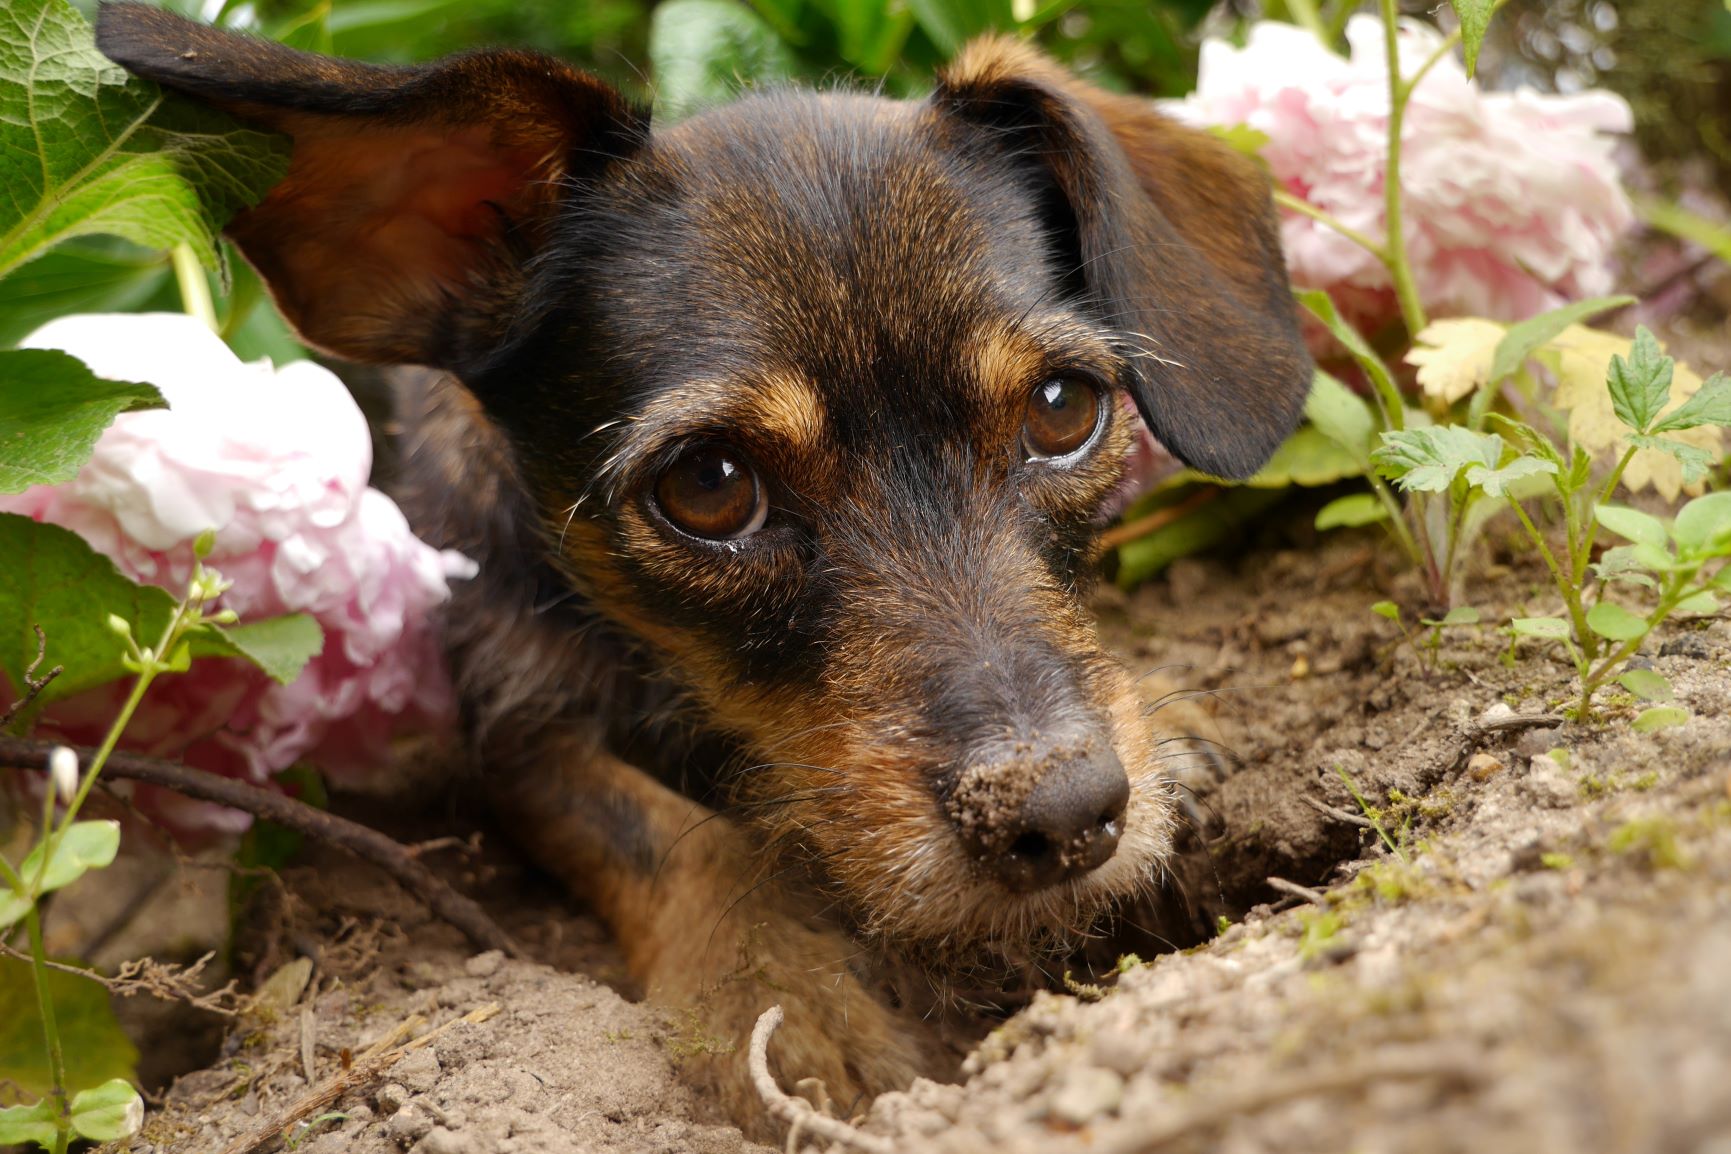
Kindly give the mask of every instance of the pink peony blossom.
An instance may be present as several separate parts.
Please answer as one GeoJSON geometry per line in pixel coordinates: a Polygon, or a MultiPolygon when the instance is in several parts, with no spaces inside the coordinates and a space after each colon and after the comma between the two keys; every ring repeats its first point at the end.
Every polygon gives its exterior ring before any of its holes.
{"type": "MultiPolygon", "coordinates": [[[[93,458],[73,481],[0,498],[0,509],[71,528],[133,578],[183,594],[192,571],[194,539],[208,528],[217,532],[207,563],[234,583],[218,604],[249,620],[299,611],[314,616],[325,632],[325,648],[290,686],[280,685],[239,660],[205,661],[156,681],[123,739],[123,746],[259,783],[299,760],[355,782],[388,765],[393,737],[451,726],[454,699],[432,626],[432,614],[449,596],[449,581],[473,576],[476,566],[458,553],[437,551],[417,538],[392,500],[368,485],[372,447],[366,422],[338,377],[313,362],[244,364],[201,322],[179,314],[70,317],[51,322],[23,344],[73,353],[100,376],[149,382],[161,389],[170,409],[121,414],[100,439],[93,458]]],[[[94,745],[105,731],[130,687],[118,682],[53,705],[41,728],[66,740],[94,745]]],[[[176,830],[241,830],[251,819],[231,811],[140,788],[134,798],[143,810],[176,830]]]]}
{"type": "MultiPolygon", "coordinates": [[[[1427,74],[1412,95],[1402,133],[1403,229],[1422,302],[1434,313],[1520,320],[1567,301],[1610,291],[1609,255],[1634,218],[1612,158],[1613,137],[1631,128],[1631,111],[1621,98],[1602,90],[1570,96],[1482,92],[1451,53],[1427,74]]],[[[1213,39],[1203,45],[1197,91],[1170,110],[1194,124],[1247,126],[1269,137],[1261,153],[1285,189],[1376,241],[1383,237],[1388,92],[1381,23],[1373,16],[1356,16],[1347,27],[1351,59],[1334,55],[1306,30],[1272,21],[1256,24],[1244,49],[1213,39]]],[[[1283,210],[1282,234],[1292,279],[1301,287],[1327,289],[1348,317],[1369,333],[1400,316],[1386,271],[1366,250],[1310,217],[1283,210]]],[[[1398,35],[1402,74],[1410,78],[1442,42],[1433,27],[1405,21],[1398,35]]]]}

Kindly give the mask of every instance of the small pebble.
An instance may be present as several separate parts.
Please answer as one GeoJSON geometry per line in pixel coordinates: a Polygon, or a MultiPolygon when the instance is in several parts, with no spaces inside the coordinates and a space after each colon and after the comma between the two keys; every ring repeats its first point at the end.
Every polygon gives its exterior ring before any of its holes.
{"type": "Polygon", "coordinates": [[[1507,768],[1501,759],[1490,753],[1481,752],[1473,755],[1468,761],[1467,772],[1476,781],[1483,782],[1507,768]]]}
{"type": "Polygon", "coordinates": [[[413,1091],[423,1093],[431,1090],[438,1080],[441,1067],[432,1049],[422,1048],[410,1053],[397,1062],[391,1072],[413,1091]]]}
{"type": "Polygon", "coordinates": [[[1490,706],[1475,719],[1475,723],[1479,728],[1484,728],[1517,715],[1514,709],[1504,702],[1497,702],[1490,706]]]}
{"type": "Polygon", "coordinates": [[[1532,758],[1528,775],[1521,781],[1520,792],[1536,803],[1555,808],[1565,807],[1575,801],[1578,792],[1576,784],[1547,752],[1532,758]]]}
{"type": "Polygon", "coordinates": [[[399,1083],[389,1082],[379,1088],[375,1096],[375,1104],[379,1114],[387,1116],[395,1114],[408,1100],[410,1096],[408,1090],[399,1083]]]}
{"type": "Polygon", "coordinates": [[[505,959],[501,950],[489,950],[465,960],[464,971],[471,976],[481,978],[489,977],[500,971],[505,959]]]}

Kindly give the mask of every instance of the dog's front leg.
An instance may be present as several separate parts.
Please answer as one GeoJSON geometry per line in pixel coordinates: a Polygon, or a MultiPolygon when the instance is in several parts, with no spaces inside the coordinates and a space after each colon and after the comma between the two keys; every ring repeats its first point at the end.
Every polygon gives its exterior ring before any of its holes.
{"type": "Polygon", "coordinates": [[[515,836],[544,867],[597,909],[615,931],[631,972],[653,1003],[675,1010],[691,1074],[714,1089],[728,1114],[748,1130],[763,1136],[770,1126],[747,1072],[747,1042],[755,1019],[770,1005],[783,1004],[787,1022],[776,1038],[772,1063],[784,1085],[808,1076],[822,1079],[832,1099],[846,1111],[931,1069],[936,1049],[914,1016],[897,1014],[867,983],[857,942],[814,917],[807,901],[762,863],[763,854],[738,826],[603,751],[563,748],[540,771],[496,782],[493,800],[515,836]]]}

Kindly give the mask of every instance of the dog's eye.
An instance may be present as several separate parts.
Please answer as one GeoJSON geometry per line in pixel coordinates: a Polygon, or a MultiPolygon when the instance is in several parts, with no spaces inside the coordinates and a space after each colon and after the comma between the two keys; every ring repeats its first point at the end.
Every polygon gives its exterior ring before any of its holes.
{"type": "Polygon", "coordinates": [[[1063,457],[1076,451],[1090,439],[1099,424],[1101,403],[1098,391],[1086,382],[1070,378],[1053,378],[1035,387],[1029,400],[1023,433],[1023,443],[1029,456],[1034,459],[1063,457]]]}
{"type": "Polygon", "coordinates": [[[740,538],[758,530],[766,519],[768,502],[754,470],[741,456],[721,446],[704,446],[686,452],[661,474],[654,489],[655,500],[663,514],[677,527],[694,536],[718,540],[740,538]]]}

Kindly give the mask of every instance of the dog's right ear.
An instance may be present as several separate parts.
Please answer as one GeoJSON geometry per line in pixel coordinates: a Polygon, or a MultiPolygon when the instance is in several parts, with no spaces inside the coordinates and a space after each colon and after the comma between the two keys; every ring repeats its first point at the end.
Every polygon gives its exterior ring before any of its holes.
{"type": "Polygon", "coordinates": [[[418,67],[390,68],[302,53],[275,43],[193,23],[159,9],[133,4],[104,4],[97,18],[97,47],[134,73],[293,138],[289,173],[259,204],[236,217],[225,230],[268,283],[282,311],[308,341],[344,358],[381,363],[418,363],[463,372],[485,361],[522,319],[525,264],[545,242],[560,202],[578,178],[636,147],[647,133],[647,118],[605,83],[540,54],[488,50],[418,67]]]}

